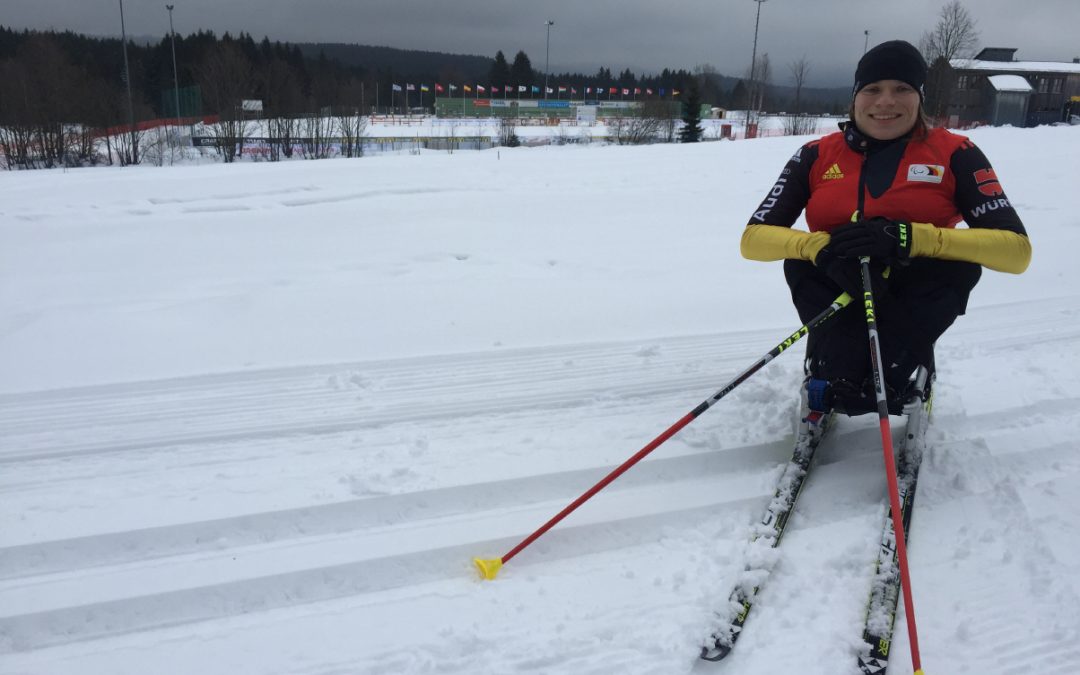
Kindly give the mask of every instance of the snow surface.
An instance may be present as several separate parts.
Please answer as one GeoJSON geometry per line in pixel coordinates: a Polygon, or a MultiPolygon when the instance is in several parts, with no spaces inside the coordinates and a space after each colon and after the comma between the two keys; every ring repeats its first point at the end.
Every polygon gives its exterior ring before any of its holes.
{"type": "Polygon", "coordinates": [[[994,75],[986,77],[996,91],[1031,92],[1033,88],[1026,79],[1018,75],[994,75]]]}
{"type": "MultiPolygon", "coordinates": [[[[767,584],[734,654],[720,665],[698,663],[698,648],[746,562],[746,539],[768,502],[792,441],[800,358],[783,355],[509,563],[495,581],[479,581],[471,557],[499,557],[609,471],[764,354],[797,326],[779,265],[742,261],[737,245],[745,221],[802,139],[777,138],[687,146],[523,148],[310,162],[2,173],[0,184],[0,672],[57,674],[374,673],[852,673],[884,513],[885,480],[873,417],[843,419],[821,448],[767,584]]],[[[1080,231],[1077,172],[1080,128],[980,129],[970,134],[987,153],[1033,236],[1034,264],[1021,277],[986,271],[964,316],[939,343],[939,382],[910,545],[923,660],[927,674],[1080,673],[1080,455],[1080,293],[1073,283],[1080,231]]],[[[899,618],[892,673],[910,672],[905,624],[899,618]]]]}

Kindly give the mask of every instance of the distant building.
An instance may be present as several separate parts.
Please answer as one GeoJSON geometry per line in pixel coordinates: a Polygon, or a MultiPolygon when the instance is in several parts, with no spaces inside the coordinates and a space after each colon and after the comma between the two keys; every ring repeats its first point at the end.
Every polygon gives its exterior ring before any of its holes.
{"type": "Polygon", "coordinates": [[[1016,48],[985,48],[972,59],[954,59],[949,62],[952,84],[945,120],[950,126],[968,126],[978,124],[1026,126],[1033,126],[1071,120],[1070,115],[1080,115],[1080,58],[1074,58],[1072,63],[1021,61],[1014,60],[1016,48]]]}

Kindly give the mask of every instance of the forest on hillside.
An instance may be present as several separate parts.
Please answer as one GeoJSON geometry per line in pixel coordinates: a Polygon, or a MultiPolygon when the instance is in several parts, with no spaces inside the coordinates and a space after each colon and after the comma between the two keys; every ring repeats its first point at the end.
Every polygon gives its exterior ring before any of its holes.
{"type": "MultiPolygon", "coordinates": [[[[144,43],[65,32],[16,30],[0,26],[0,148],[9,166],[78,164],[98,162],[94,146],[103,135],[109,143],[116,129],[134,128],[152,119],[238,121],[253,112],[288,121],[314,115],[361,115],[406,112],[406,98],[396,91],[431,91],[429,98],[417,96],[407,105],[431,110],[437,88],[526,87],[527,97],[546,80],[522,50],[509,59],[500,51],[491,58],[351,45],[294,44],[225,33],[219,37],[208,30],[144,43]]],[[[752,96],[746,81],[723,75],[707,65],[692,70],[663,68],[654,76],[599,67],[596,73],[548,73],[549,84],[579,91],[614,88],[658,92],[695,87],[702,103],[723,108],[756,108],[797,112],[837,112],[839,105],[835,90],[813,90],[769,85],[774,78],[766,55],[759,59],[757,96],[752,96]]],[[[105,156],[124,163],[138,160],[137,141],[128,148],[121,133],[105,156]]]]}

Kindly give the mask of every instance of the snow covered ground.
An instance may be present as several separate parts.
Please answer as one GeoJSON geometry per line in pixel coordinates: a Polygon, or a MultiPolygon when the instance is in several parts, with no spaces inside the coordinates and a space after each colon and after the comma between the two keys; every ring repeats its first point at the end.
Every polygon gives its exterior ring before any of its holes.
{"type": "MultiPolygon", "coordinates": [[[[801,139],[780,138],[693,146],[524,148],[327,161],[0,173],[0,672],[65,674],[386,673],[852,673],[884,509],[885,482],[873,418],[844,419],[822,447],[774,569],[734,654],[720,665],[699,664],[697,650],[745,561],[745,540],[789,451],[800,371],[797,355],[782,356],[506,566],[496,581],[479,581],[470,559],[500,556],[611,469],[754,361],[797,326],[779,266],[742,261],[737,244],[745,221],[801,139]]],[[[923,659],[927,674],[1080,673],[1080,454],[1080,293],[1073,282],[1080,232],[1077,173],[1080,128],[981,129],[971,135],[987,153],[1032,234],[1035,262],[1022,277],[986,272],[964,316],[939,344],[939,384],[910,547],[923,659]]],[[[905,627],[900,617],[892,672],[910,672],[905,627]]]]}

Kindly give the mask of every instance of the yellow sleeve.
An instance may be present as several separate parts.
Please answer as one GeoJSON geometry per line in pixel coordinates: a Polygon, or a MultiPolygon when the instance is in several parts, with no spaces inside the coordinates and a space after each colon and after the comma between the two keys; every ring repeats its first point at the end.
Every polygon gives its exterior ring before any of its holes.
{"type": "Polygon", "coordinates": [[[958,229],[938,228],[928,223],[912,223],[913,232],[911,256],[963,261],[977,263],[993,270],[1017,274],[1026,270],[1031,260],[1031,246],[1027,237],[1013,231],[983,228],[958,229]]]}
{"type": "Polygon", "coordinates": [[[741,241],[741,252],[744,258],[759,261],[773,261],[785,259],[798,259],[813,262],[819,251],[829,243],[830,235],[826,232],[811,233],[786,227],[764,224],[750,224],[745,228],[741,241]]]}

